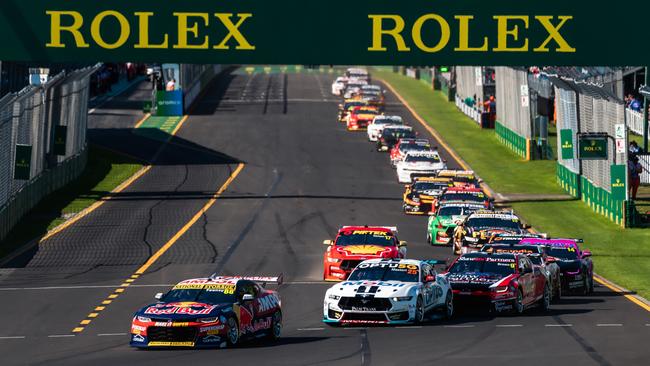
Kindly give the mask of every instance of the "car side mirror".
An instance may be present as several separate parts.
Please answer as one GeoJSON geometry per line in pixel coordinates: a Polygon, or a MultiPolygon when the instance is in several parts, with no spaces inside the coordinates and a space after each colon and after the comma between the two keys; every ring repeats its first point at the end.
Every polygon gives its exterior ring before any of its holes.
{"type": "Polygon", "coordinates": [[[398,245],[398,247],[405,247],[407,246],[407,242],[405,241],[400,241],[398,245]]]}
{"type": "Polygon", "coordinates": [[[582,252],[582,256],[584,257],[588,257],[592,256],[592,254],[589,250],[585,250],[582,252]]]}
{"type": "Polygon", "coordinates": [[[553,263],[557,262],[557,259],[553,257],[550,257],[546,258],[545,262],[548,263],[553,263]]]}
{"type": "Polygon", "coordinates": [[[244,294],[242,297],[242,303],[249,302],[254,300],[254,295],[250,294],[244,294]]]}
{"type": "Polygon", "coordinates": [[[531,227],[531,225],[529,224],[524,224],[521,226],[525,229],[530,229],[531,227]]]}
{"type": "Polygon", "coordinates": [[[157,300],[161,300],[163,296],[163,293],[156,293],[154,297],[157,300]]]}
{"type": "Polygon", "coordinates": [[[523,268],[523,273],[527,274],[528,273],[532,273],[533,271],[532,267],[527,267],[523,268]]]}
{"type": "Polygon", "coordinates": [[[425,284],[426,283],[434,282],[435,280],[435,276],[431,275],[427,275],[424,280],[425,284]]]}
{"type": "Polygon", "coordinates": [[[333,243],[333,241],[331,240],[324,240],[323,243],[323,245],[331,246],[333,243]]]}

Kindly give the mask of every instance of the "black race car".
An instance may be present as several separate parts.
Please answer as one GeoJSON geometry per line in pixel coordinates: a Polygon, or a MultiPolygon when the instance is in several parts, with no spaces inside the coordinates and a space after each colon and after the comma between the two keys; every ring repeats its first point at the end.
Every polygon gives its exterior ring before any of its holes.
{"type": "Polygon", "coordinates": [[[400,139],[405,138],[410,138],[412,139],[416,137],[416,133],[410,126],[398,125],[392,126],[386,126],[383,130],[377,141],[377,151],[386,152],[390,150],[393,146],[397,144],[400,139]]]}

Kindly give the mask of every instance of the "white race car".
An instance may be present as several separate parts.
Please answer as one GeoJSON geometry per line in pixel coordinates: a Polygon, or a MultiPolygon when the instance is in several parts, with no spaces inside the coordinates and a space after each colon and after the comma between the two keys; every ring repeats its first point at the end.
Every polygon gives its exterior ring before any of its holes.
{"type": "Polygon", "coordinates": [[[345,88],[348,82],[348,78],[346,77],[339,77],[332,83],[331,90],[332,94],[338,96],[340,96],[345,88]]]}
{"type": "Polygon", "coordinates": [[[367,133],[369,141],[376,142],[378,138],[382,133],[383,129],[386,125],[403,125],[403,121],[400,116],[392,115],[379,115],[374,118],[372,122],[368,125],[367,129],[367,133]]]}
{"type": "Polygon", "coordinates": [[[408,259],[371,259],[360,263],[350,275],[348,279],[331,287],[325,294],[322,321],[330,325],[347,324],[395,324],[420,323],[424,321],[428,313],[439,309],[445,318],[453,317],[453,293],[449,283],[445,276],[437,274],[433,266],[443,262],[435,261],[424,261],[408,259]]]}
{"type": "Polygon", "coordinates": [[[396,165],[398,180],[399,183],[406,184],[412,183],[412,178],[419,176],[435,176],[439,171],[447,168],[446,164],[442,159],[437,151],[409,151],[401,162],[400,160],[396,165]]]}
{"type": "Polygon", "coordinates": [[[362,80],[367,82],[368,84],[370,81],[370,75],[367,69],[361,68],[348,68],[345,73],[345,74],[349,79],[362,80]]]}

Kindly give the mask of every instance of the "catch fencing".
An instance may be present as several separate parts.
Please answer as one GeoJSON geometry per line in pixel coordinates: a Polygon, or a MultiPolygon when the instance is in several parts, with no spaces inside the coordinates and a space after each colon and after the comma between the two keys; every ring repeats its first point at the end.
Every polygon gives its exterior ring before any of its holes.
{"type": "Polygon", "coordinates": [[[0,240],[2,240],[16,223],[44,197],[78,177],[84,169],[86,161],[86,137],[90,75],[97,70],[96,66],[57,75],[41,86],[30,86],[15,94],[8,94],[0,100],[0,240]]]}
{"type": "Polygon", "coordinates": [[[624,225],[624,201],[615,200],[612,195],[611,178],[611,170],[613,165],[624,165],[627,161],[627,149],[622,153],[617,153],[615,145],[608,140],[608,160],[578,160],[578,143],[577,134],[582,133],[605,133],[610,136],[616,136],[616,125],[624,122],[624,104],[610,92],[599,86],[584,83],[580,83],[556,77],[550,77],[555,87],[555,94],[557,109],[558,148],[557,179],[559,184],[569,193],[582,199],[595,211],[604,215],[619,224],[624,225]],[[562,155],[563,148],[572,150],[570,158],[562,155]]]}
{"type": "Polygon", "coordinates": [[[628,108],[626,108],[626,117],[628,125],[630,131],[637,135],[643,136],[644,131],[643,122],[643,114],[628,108]]]}
{"type": "Polygon", "coordinates": [[[530,102],[528,83],[528,73],[523,69],[517,69],[509,67],[496,67],[496,92],[497,114],[496,131],[498,139],[521,157],[526,159],[530,159],[530,141],[532,137],[530,102]]]}
{"type": "Polygon", "coordinates": [[[494,83],[490,80],[486,80],[486,67],[462,66],[455,67],[456,77],[456,85],[457,87],[455,100],[457,108],[466,115],[479,124],[481,123],[481,114],[483,111],[483,103],[489,96],[494,94],[494,83]]]}

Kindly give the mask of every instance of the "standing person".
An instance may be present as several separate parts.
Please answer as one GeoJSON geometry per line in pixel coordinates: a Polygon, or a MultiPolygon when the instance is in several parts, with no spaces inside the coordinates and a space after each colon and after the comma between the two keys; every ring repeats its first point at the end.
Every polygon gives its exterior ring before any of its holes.
{"type": "Polygon", "coordinates": [[[641,150],[636,141],[631,141],[629,147],[629,153],[633,155],[636,155],[640,153],[641,151],[641,150]]]}
{"type": "Polygon", "coordinates": [[[174,91],[175,89],[175,79],[173,78],[169,80],[166,85],[166,91],[174,91]]]}
{"type": "Polygon", "coordinates": [[[628,161],[628,168],[629,192],[631,200],[636,200],[637,192],[640,185],[640,175],[643,171],[643,168],[639,162],[638,156],[632,155],[628,161]]]}

